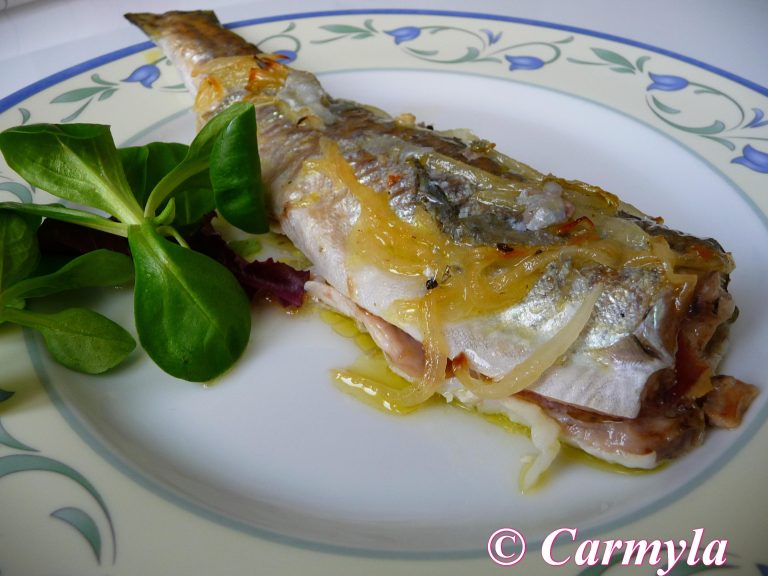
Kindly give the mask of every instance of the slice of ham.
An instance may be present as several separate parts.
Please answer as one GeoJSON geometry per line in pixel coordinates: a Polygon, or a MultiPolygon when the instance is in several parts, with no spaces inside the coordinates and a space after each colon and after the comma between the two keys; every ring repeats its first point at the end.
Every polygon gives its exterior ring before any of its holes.
{"type": "MultiPolygon", "coordinates": [[[[678,362],[695,361],[697,366],[706,367],[706,385],[699,380],[680,386],[679,369],[660,370],[648,382],[640,414],[635,418],[614,417],[575,407],[526,390],[514,395],[518,399],[536,405],[559,426],[561,440],[603,460],[637,468],[652,468],[664,461],[676,458],[703,442],[707,426],[733,428],[740,424],[746,410],[757,394],[757,388],[728,376],[709,377],[710,367],[714,368],[713,356],[719,356],[727,334],[727,324],[734,312],[730,298],[722,288],[720,276],[713,276],[701,282],[687,315],[684,354],[678,354],[678,362]]],[[[424,356],[421,343],[400,329],[365,310],[319,278],[306,282],[305,289],[311,297],[333,310],[355,320],[361,330],[367,332],[385,355],[393,371],[412,381],[423,374],[424,356]]],[[[455,382],[449,378],[445,387],[455,395],[455,382]]],[[[483,400],[476,399],[481,412],[483,400]]]]}
{"type": "Polygon", "coordinates": [[[356,321],[359,329],[368,333],[377,345],[383,352],[391,369],[407,380],[412,381],[421,377],[424,371],[424,354],[421,344],[402,330],[374,315],[360,307],[327,283],[316,280],[310,280],[305,285],[306,292],[313,298],[331,309],[356,321]]]}
{"type": "Polygon", "coordinates": [[[712,378],[713,390],[706,397],[703,404],[703,410],[708,422],[712,425],[720,428],[733,429],[740,425],[747,409],[758,393],[758,387],[744,383],[730,376],[717,376],[712,378]]]}

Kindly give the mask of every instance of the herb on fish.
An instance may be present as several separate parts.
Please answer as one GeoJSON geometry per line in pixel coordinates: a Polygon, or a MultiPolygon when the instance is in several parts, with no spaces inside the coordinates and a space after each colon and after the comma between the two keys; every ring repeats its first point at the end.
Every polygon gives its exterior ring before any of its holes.
{"type": "Polygon", "coordinates": [[[125,255],[105,250],[94,251],[74,259],[53,273],[37,276],[31,276],[40,256],[35,234],[39,221],[38,217],[0,210],[0,323],[9,322],[37,330],[41,333],[50,352],[57,361],[71,369],[93,374],[101,373],[119,364],[135,347],[135,342],[130,334],[113,321],[91,310],[80,308],[70,308],[54,313],[43,313],[26,309],[26,301],[80,288],[107,287],[128,283],[133,277],[133,269],[130,258],[125,255]]]}
{"type": "MultiPolygon", "coordinates": [[[[117,151],[108,126],[85,124],[59,125],[44,124],[15,127],[0,133],[0,149],[11,167],[34,186],[65,200],[105,211],[112,219],[60,205],[0,204],[0,210],[56,219],[128,238],[135,269],[134,315],[139,338],[148,355],[169,374],[192,381],[207,381],[225,372],[244,351],[250,332],[250,307],[246,295],[225,267],[188,248],[177,227],[193,223],[215,207],[225,219],[253,233],[268,230],[259,167],[254,105],[239,102],[210,120],[189,146],[159,143],[117,151]],[[232,153],[237,162],[226,159],[232,153]]],[[[61,342],[62,334],[51,336],[61,342]]]]}

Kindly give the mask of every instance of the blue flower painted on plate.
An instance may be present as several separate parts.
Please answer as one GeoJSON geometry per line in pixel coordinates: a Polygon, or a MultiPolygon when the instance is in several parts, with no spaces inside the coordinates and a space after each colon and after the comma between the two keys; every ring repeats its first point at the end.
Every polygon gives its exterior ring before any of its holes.
{"type": "Polygon", "coordinates": [[[745,145],[742,150],[742,156],[733,159],[731,162],[745,166],[755,171],[768,174],[768,153],[759,150],[750,145],[745,145]]]}
{"type": "Polygon", "coordinates": [[[764,112],[758,108],[753,108],[754,118],[744,127],[751,128],[757,128],[768,125],[768,120],[763,120],[764,116],[764,112]]]}
{"type": "Polygon", "coordinates": [[[126,78],[121,81],[126,82],[136,82],[141,84],[147,88],[152,88],[152,84],[160,77],[161,73],[160,69],[154,64],[145,64],[137,68],[126,78]]]}
{"type": "Polygon", "coordinates": [[[654,74],[649,72],[652,83],[647,88],[648,91],[654,90],[671,91],[678,91],[687,87],[689,83],[687,79],[679,76],[654,74]]]}
{"type": "Polygon", "coordinates": [[[400,27],[392,30],[384,31],[387,34],[393,37],[395,41],[395,44],[400,44],[404,42],[413,40],[420,36],[421,32],[420,28],[412,26],[406,26],[404,27],[400,27]]]}
{"type": "Polygon", "coordinates": [[[500,39],[502,35],[502,32],[495,33],[488,29],[481,29],[480,31],[485,34],[488,39],[488,44],[489,46],[497,43],[500,39]]]}
{"type": "Polygon", "coordinates": [[[518,70],[535,70],[543,67],[546,63],[541,59],[534,56],[515,56],[505,55],[505,59],[510,63],[509,70],[513,71],[518,70]]]}
{"type": "Polygon", "coordinates": [[[280,63],[285,64],[291,63],[296,60],[297,56],[297,52],[290,50],[285,49],[283,50],[277,50],[272,53],[280,57],[280,63]]]}

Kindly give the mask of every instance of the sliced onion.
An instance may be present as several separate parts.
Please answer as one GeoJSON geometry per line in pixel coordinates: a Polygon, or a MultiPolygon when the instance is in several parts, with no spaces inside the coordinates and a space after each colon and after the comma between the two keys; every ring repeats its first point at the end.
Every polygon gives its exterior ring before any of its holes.
{"type": "Polygon", "coordinates": [[[552,338],[538,347],[524,360],[518,364],[508,373],[499,380],[489,382],[473,377],[467,364],[463,363],[456,369],[456,376],[465,387],[479,397],[485,399],[498,399],[508,397],[530,386],[550,367],[563,355],[567,352],[579,336],[589,321],[596,303],[602,292],[602,285],[597,285],[589,292],[576,311],[561,330],[552,338]]]}
{"type": "Polygon", "coordinates": [[[389,388],[379,388],[378,391],[385,400],[396,407],[408,408],[422,403],[429,399],[438,391],[444,382],[448,358],[437,306],[438,302],[432,293],[428,293],[419,304],[418,308],[420,328],[423,336],[425,363],[423,376],[407,388],[400,390],[389,388]]]}
{"type": "Polygon", "coordinates": [[[654,237],[651,248],[653,255],[660,259],[668,280],[675,285],[679,286],[678,293],[675,299],[675,306],[678,312],[681,312],[687,308],[699,278],[696,274],[677,273],[675,270],[677,258],[676,253],[674,253],[666,240],[660,237],[654,237]]]}

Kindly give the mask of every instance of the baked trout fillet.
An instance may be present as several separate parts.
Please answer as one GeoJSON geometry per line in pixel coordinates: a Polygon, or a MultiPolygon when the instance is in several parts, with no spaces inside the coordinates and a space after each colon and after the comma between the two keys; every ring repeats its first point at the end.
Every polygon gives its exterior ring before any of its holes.
{"type": "Polygon", "coordinates": [[[329,96],[311,73],[292,69],[221,26],[212,11],[127,14],[177,65],[194,96],[200,123],[238,100],[251,102],[256,106],[261,167],[275,224],[312,262],[313,279],[305,287],[314,299],[357,321],[382,350],[390,367],[410,384],[399,388],[372,383],[369,391],[390,407],[415,406],[436,394],[486,413],[499,413],[530,427],[537,454],[522,483],[528,487],[555,457],[561,440],[609,462],[637,468],[652,468],[701,444],[708,427],[737,427],[757,388],[716,372],[737,310],[726,286],[734,261],[717,242],[676,232],[598,187],[545,175],[496,151],[493,144],[464,130],[440,131],[417,123],[410,114],[394,118],[371,107],[329,96]]]}

